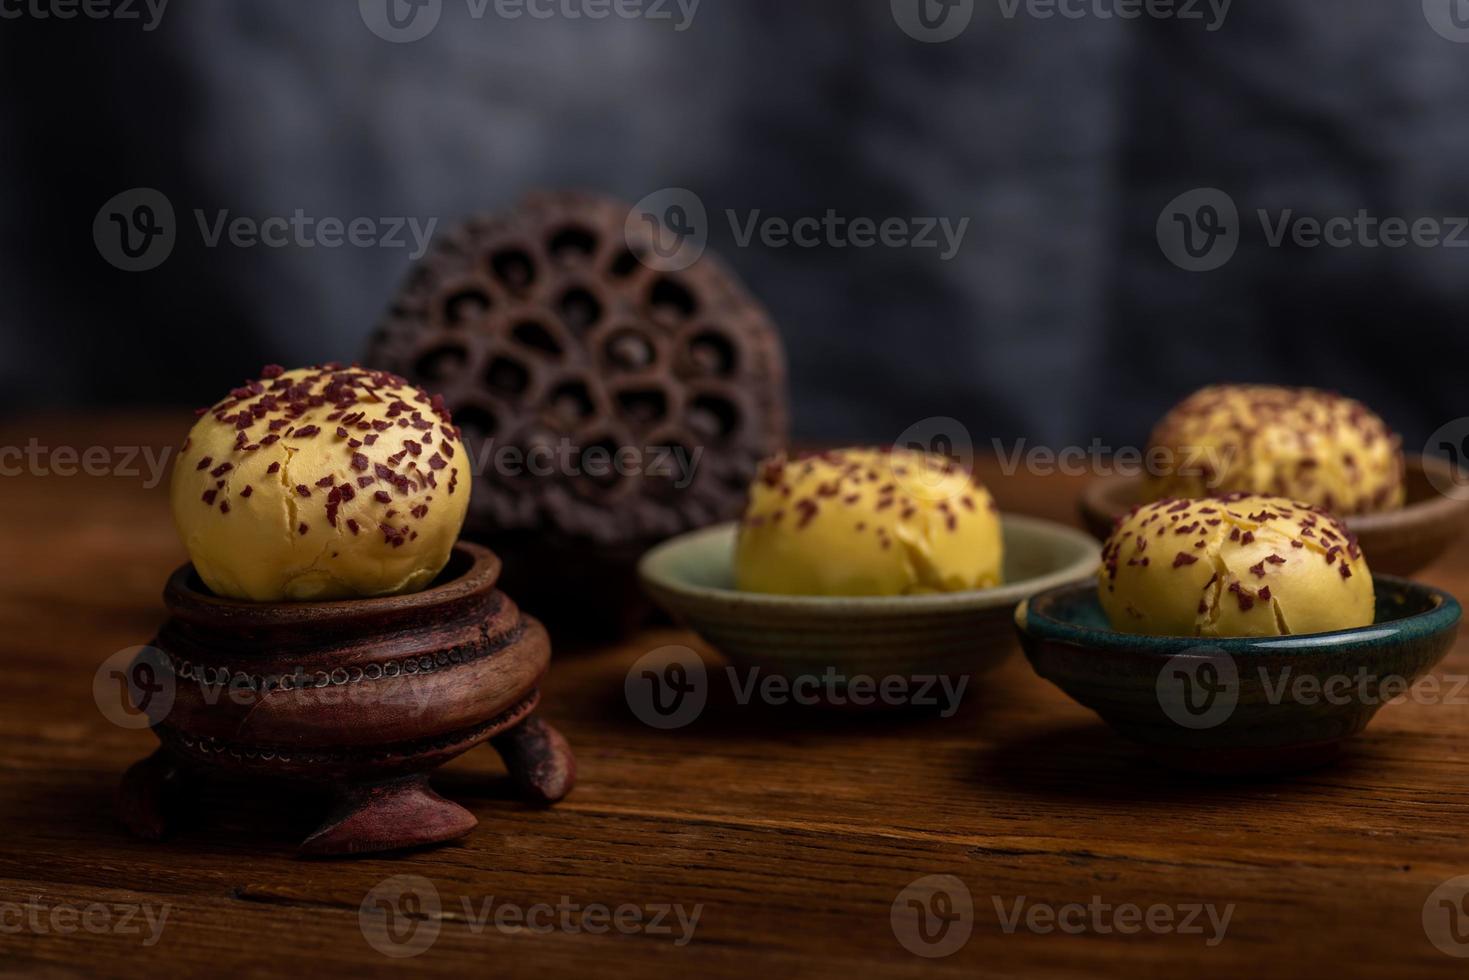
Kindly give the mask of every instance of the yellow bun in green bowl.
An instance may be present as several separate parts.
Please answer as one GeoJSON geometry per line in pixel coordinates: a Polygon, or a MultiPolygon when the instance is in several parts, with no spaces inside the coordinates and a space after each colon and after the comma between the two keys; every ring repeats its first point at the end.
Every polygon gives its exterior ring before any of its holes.
{"type": "Polygon", "coordinates": [[[1374,606],[1372,578],[1365,557],[1354,536],[1335,517],[1300,501],[1254,494],[1235,494],[1219,498],[1163,500],[1137,508],[1120,522],[1104,546],[1098,580],[1101,605],[1115,629],[1124,632],[1171,636],[1265,636],[1319,633],[1371,625],[1374,606]]]}
{"type": "Polygon", "coordinates": [[[176,461],[171,483],[171,503],[176,526],[201,580],[218,597],[262,602],[317,601],[411,593],[426,587],[444,568],[465,519],[471,484],[467,455],[444,401],[390,373],[330,365],[288,371],[273,365],[200,414],[176,461]]]}
{"type": "Polygon", "coordinates": [[[1000,583],[1004,548],[998,511],[988,490],[945,457],[898,449],[858,449],[835,450],[792,459],[782,455],[763,462],[739,527],[735,561],[736,587],[744,591],[790,595],[903,595],[952,592],[992,587],[1000,583]]]}
{"type": "Polygon", "coordinates": [[[834,678],[820,690],[891,681],[912,691],[930,679],[975,677],[1002,663],[1016,648],[1011,620],[1017,603],[1046,588],[1090,578],[1097,568],[1098,546],[1086,533],[1050,521],[996,512],[989,494],[960,469],[938,458],[917,460],[908,452],[859,449],[768,461],[753,488],[744,520],[684,534],[649,550],[638,566],[643,586],[660,605],[725,657],[733,670],[778,675],[794,684],[813,678],[834,678]]]}

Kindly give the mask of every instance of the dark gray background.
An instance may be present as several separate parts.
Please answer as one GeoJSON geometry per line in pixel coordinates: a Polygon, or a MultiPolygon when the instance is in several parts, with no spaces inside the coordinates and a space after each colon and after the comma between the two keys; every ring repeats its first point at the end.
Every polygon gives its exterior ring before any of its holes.
{"type": "Polygon", "coordinates": [[[6,410],[144,403],[205,403],[262,363],[354,358],[409,261],[405,249],[204,248],[192,210],[250,215],[457,217],[510,204],[535,185],[601,188],[633,201],[666,186],[692,188],[715,216],[712,242],[774,313],[788,344],[798,438],[888,440],[926,415],[957,415],[979,439],[1137,442],[1160,411],[1194,387],[1215,380],[1262,380],[1338,387],[1376,406],[1416,449],[1439,424],[1469,413],[1464,366],[1469,347],[1469,249],[1267,248],[1255,213],[1469,216],[1469,45],[1440,37],[1416,0],[1237,0],[1217,33],[1197,21],[1005,18],[999,0],[978,0],[970,27],[950,43],[921,44],[899,30],[887,0],[704,0],[686,32],[666,21],[470,18],[465,0],[446,0],[438,28],[417,43],[391,44],[369,32],[354,0],[173,0],[154,32],[133,21],[0,19],[0,403],[6,410]],[[970,218],[961,253],[948,263],[929,250],[735,247],[724,209],[779,215],[970,218]],[[1227,190],[1244,215],[1239,253],[1222,270],[1190,274],[1168,263],[1154,235],[1159,213],[1174,196],[1201,185],[1227,190]],[[92,219],[110,196],[137,185],[160,189],[179,211],[178,247],[159,269],[118,272],[98,255],[92,219]]]}

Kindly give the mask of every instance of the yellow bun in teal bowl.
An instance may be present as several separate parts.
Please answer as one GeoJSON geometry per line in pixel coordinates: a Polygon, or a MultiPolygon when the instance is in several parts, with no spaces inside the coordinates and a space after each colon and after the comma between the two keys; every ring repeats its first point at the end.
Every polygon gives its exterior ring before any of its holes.
{"type": "Polygon", "coordinates": [[[1163,500],[1139,507],[1120,520],[1104,546],[1098,577],[1100,602],[1114,628],[1123,632],[1170,636],[1269,636],[1319,633],[1370,625],[1374,608],[1373,578],[1364,554],[1353,534],[1333,516],[1303,502],[1255,494],[1233,494],[1218,498],[1163,500]]]}

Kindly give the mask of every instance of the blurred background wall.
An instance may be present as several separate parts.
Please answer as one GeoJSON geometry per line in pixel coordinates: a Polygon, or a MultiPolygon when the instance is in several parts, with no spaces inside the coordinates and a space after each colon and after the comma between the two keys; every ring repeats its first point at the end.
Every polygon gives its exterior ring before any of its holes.
{"type": "Polygon", "coordinates": [[[1257,215],[1409,219],[1469,216],[1469,2],[1444,0],[1235,0],[1222,20],[1201,0],[1198,19],[1106,16],[1119,0],[1069,0],[1071,16],[1041,16],[1028,0],[966,0],[973,17],[954,39],[928,44],[905,33],[889,0],[704,0],[691,12],[668,0],[668,19],[567,16],[578,0],[531,0],[553,16],[512,18],[468,0],[440,0],[434,29],[419,40],[394,44],[371,31],[371,0],[173,0],[157,19],[137,0],[138,20],[55,17],[59,0],[0,0],[0,409],[207,402],[262,363],[354,358],[411,261],[408,247],[208,247],[194,215],[406,218],[446,225],[471,212],[504,208],[539,185],[604,189],[632,202],[668,186],[692,189],[709,209],[711,242],[771,309],[788,343],[797,437],[809,440],[888,440],[925,415],[957,415],[979,439],[1137,443],[1160,411],[1194,387],[1214,380],[1259,380],[1334,386],[1377,407],[1415,450],[1435,427],[1466,412],[1469,230],[1456,246],[1272,246],[1257,215]],[[740,215],[969,220],[958,248],[786,248],[737,243],[725,211],[740,215]],[[138,186],[161,190],[177,213],[177,244],[163,265],[125,273],[103,260],[93,236],[94,217],[111,196],[138,186]],[[1185,191],[1221,189],[1238,209],[1237,252],[1212,272],[1180,269],[1159,245],[1159,216],[1185,191]]]}

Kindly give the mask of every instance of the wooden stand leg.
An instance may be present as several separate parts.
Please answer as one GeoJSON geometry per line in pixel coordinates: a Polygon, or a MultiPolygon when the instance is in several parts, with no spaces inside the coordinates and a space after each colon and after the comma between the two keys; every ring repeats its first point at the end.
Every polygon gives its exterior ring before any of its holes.
{"type": "Polygon", "coordinates": [[[116,798],[116,809],[121,822],[135,835],[146,840],[161,840],[172,827],[174,815],[186,776],[173,757],[161,747],[148,757],[132,765],[123,776],[116,798]]]}
{"type": "Polygon", "coordinates": [[[442,798],[429,787],[427,774],[418,774],[386,782],[348,785],[340,789],[338,801],[319,829],[300,845],[299,853],[304,856],[335,856],[388,851],[455,840],[468,834],[479,822],[469,811],[442,798]]]}
{"type": "Polygon", "coordinates": [[[562,735],[533,713],[516,726],[493,738],[491,743],[504,761],[521,795],[526,801],[540,805],[548,805],[560,801],[569,793],[575,782],[576,762],[568,744],[562,735]]]}

